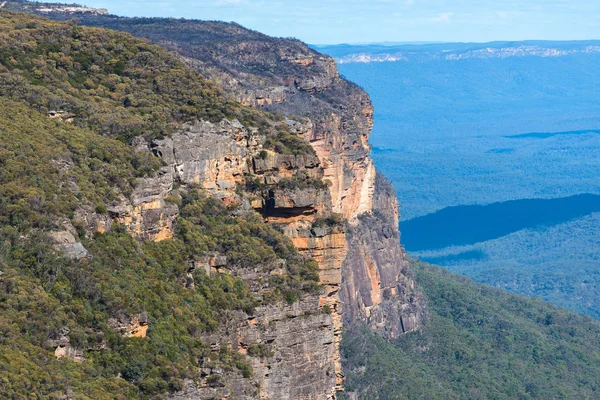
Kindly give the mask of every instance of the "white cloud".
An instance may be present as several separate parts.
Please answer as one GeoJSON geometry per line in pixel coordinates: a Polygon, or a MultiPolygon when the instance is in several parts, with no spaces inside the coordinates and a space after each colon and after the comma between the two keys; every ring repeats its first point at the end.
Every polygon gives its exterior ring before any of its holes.
{"type": "Polygon", "coordinates": [[[452,17],[455,14],[451,12],[445,12],[436,17],[435,17],[428,19],[432,22],[441,23],[449,22],[452,17]]]}
{"type": "Polygon", "coordinates": [[[238,5],[246,4],[249,2],[246,0],[214,0],[206,3],[210,4],[208,5],[217,6],[238,5]]]}

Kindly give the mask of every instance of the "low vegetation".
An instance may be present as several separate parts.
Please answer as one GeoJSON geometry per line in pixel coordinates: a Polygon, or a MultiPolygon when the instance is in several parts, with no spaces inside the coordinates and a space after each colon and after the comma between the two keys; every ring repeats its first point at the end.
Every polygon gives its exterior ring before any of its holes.
{"type": "Polygon", "coordinates": [[[132,191],[137,179],[157,169],[160,165],[159,160],[114,140],[103,137],[92,132],[50,119],[38,112],[12,101],[0,97],[0,220],[2,226],[17,228],[23,233],[32,228],[52,228],[61,216],[71,217],[77,207],[86,201],[101,209],[122,194],[127,195],[132,191]]]}
{"type": "Polygon", "coordinates": [[[600,373],[600,325],[591,319],[560,309],[537,300],[515,295],[481,285],[438,268],[420,263],[413,263],[416,281],[422,288],[428,303],[427,322],[421,331],[402,336],[396,343],[389,343],[361,327],[347,331],[342,345],[347,377],[346,387],[349,392],[356,391],[362,399],[589,399],[600,397],[600,385],[597,379],[600,373]]]}
{"type": "Polygon", "coordinates": [[[172,53],[143,39],[134,38],[126,33],[97,28],[82,27],[69,23],[56,22],[25,14],[3,11],[0,14],[0,96],[25,101],[37,110],[46,113],[53,111],[69,115],[75,125],[91,129],[98,133],[129,143],[132,138],[141,135],[151,138],[170,134],[182,122],[202,119],[214,122],[236,118],[247,127],[257,128],[267,137],[266,146],[282,153],[291,154],[312,154],[312,149],[302,138],[290,133],[280,116],[245,107],[225,96],[218,87],[188,67],[172,53]]]}

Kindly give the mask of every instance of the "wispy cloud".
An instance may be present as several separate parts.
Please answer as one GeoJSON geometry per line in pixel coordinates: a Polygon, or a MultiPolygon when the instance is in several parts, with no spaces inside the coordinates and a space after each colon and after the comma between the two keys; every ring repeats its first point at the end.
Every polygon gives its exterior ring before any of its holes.
{"type": "Polygon", "coordinates": [[[435,17],[429,18],[429,21],[437,23],[442,23],[449,22],[454,14],[453,12],[447,12],[440,14],[441,15],[435,17]]]}

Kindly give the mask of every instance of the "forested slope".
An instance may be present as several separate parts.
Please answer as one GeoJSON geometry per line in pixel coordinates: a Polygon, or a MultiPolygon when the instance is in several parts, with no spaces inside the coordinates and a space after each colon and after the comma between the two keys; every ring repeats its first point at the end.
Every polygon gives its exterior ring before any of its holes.
{"type": "MultiPolygon", "coordinates": [[[[209,366],[250,378],[252,369],[245,356],[225,348],[211,348],[200,336],[215,330],[231,310],[250,312],[256,305],[295,300],[304,293],[317,290],[316,263],[300,256],[289,240],[254,213],[239,213],[203,191],[189,186],[174,193],[170,200],[181,208],[173,239],[157,242],[135,240],[123,226],[115,223],[108,232],[91,232],[75,215],[84,209],[93,218],[107,218],[107,207],[131,195],[140,178],[154,175],[164,163],[150,153],[126,144],[136,135],[155,137],[169,134],[177,124],[192,119],[218,120],[233,116],[263,128],[269,137],[278,138],[277,120],[228,100],[218,89],[164,50],[127,34],[60,23],[24,14],[0,11],[0,398],[48,398],[69,397],[99,399],[150,397],[181,389],[183,380],[201,375],[199,360],[211,360],[209,366]],[[203,269],[190,273],[189,261],[209,252],[218,252],[232,265],[270,268],[275,264],[286,268],[260,299],[253,295],[242,280],[230,274],[207,275],[203,269]],[[180,280],[187,275],[196,287],[190,291],[180,280]],[[69,257],[59,249],[63,245],[76,252],[69,257]],[[132,324],[134,334],[123,334],[132,324]],[[66,357],[56,359],[61,350],[66,357]]],[[[295,135],[290,143],[303,143],[295,135]]],[[[213,375],[215,385],[221,376],[213,375]]]]}
{"type": "Polygon", "coordinates": [[[394,343],[387,342],[360,327],[356,327],[346,333],[342,346],[347,375],[347,391],[357,393],[361,399],[594,399],[600,397],[600,324],[590,318],[577,315],[538,300],[515,295],[476,283],[467,278],[459,277],[440,268],[413,261],[417,284],[421,285],[428,304],[427,321],[421,332],[405,336],[394,343]]]}

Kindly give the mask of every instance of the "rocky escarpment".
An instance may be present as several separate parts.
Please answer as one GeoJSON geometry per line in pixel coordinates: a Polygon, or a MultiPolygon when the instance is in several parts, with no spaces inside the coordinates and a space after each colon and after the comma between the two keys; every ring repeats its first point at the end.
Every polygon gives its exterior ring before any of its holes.
{"type": "MultiPolygon", "coordinates": [[[[235,392],[262,398],[335,398],[335,390],[343,389],[343,372],[338,350],[343,324],[365,323],[390,339],[419,328],[421,315],[421,297],[414,283],[399,242],[397,202],[393,190],[377,173],[370,157],[369,136],[373,121],[373,110],[368,95],[358,87],[340,77],[332,58],[319,54],[298,41],[272,38],[236,25],[213,22],[122,18],[113,16],[81,15],[81,23],[123,30],[146,37],[179,53],[188,64],[219,84],[232,97],[241,103],[286,116],[290,131],[310,142],[314,154],[287,154],[264,149],[264,131],[250,131],[234,121],[224,121],[220,124],[194,123],[165,139],[139,145],[162,157],[166,165],[154,178],[142,182],[132,197],[110,208],[111,216],[142,238],[160,240],[169,238],[177,212],[169,201],[179,185],[200,185],[228,203],[240,205],[241,212],[256,210],[269,222],[280,227],[302,253],[318,261],[323,291],[318,297],[302,299],[295,310],[284,307],[259,311],[254,315],[233,315],[230,324],[218,333],[234,348],[251,353],[250,346],[266,346],[271,357],[255,357],[253,363],[260,390],[251,393],[247,382],[234,377],[226,377],[227,387],[239,387],[235,392]],[[312,390],[305,385],[310,381],[317,382],[312,390]]],[[[226,390],[189,384],[179,398],[203,398],[209,392],[218,397],[226,397],[226,390]]],[[[232,269],[231,273],[244,277],[250,285],[258,279],[255,274],[232,269]]],[[[48,13],[51,18],[67,18],[63,13],[48,13]]]]}
{"type": "Polygon", "coordinates": [[[376,180],[372,213],[365,213],[359,216],[359,222],[348,233],[349,252],[344,264],[341,296],[344,301],[344,320],[350,324],[354,321],[363,320],[375,331],[388,338],[395,338],[404,333],[418,329],[422,318],[422,298],[420,293],[415,287],[412,272],[406,259],[404,249],[398,245],[400,237],[397,227],[398,215],[398,206],[394,190],[381,174],[377,174],[376,180]]]}
{"type": "MultiPolygon", "coordinates": [[[[281,219],[277,222],[287,222],[286,232],[298,247],[313,256],[320,257],[318,249],[325,249],[320,266],[330,262],[325,283],[329,288],[327,299],[342,297],[344,319],[346,323],[365,322],[390,337],[416,329],[420,320],[420,296],[415,288],[399,242],[397,200],[393,191],[383,178],[377,176],[370,154],[368,139],[373,121],[373,111],[368,95],[359,88],[339,77],[333,59],[311,50],[298,42],[275,39],[232,25],[186,21],[181,27],[181,36],[171,47],[185,56],[188,63],[220,83],[239,101],[286,115],[298,115],[309,119],[304,135],[316,152],[322,171],[322,179],[328,183],[332,211],[347,219],[350,228],[347,232],[336,231],[335,236],[320,236],[303,221],[281,219]],[[188,40],[191,35],[209,37],[218,27],[224,30],[223,36],[211,40],[209,44],[197,45],[188,40]],[[265,93],[277,93],[281,95],[265,101],[265,93]],[[218,57],[207,55],[209,49],[218,53],[218,57]],[[344,279],[343,291],[339,292],[342,275],[344,279]]],[[[165,41],[166,35],[160,24],[153,25],[152,33],[142,27],[141,21],[120,19],[112,22],[114,26],[147,36],[158,42],[165,41]]],[[[338,302],[334,309],[341,310],[338,302]]]]}
{"type": "MultiPolygon", "coordinates": [[[[250,172],[267,184],[276,184],[301,170],[312,178],[325,182],[328,188],[274,188],[259,199],[250,201],[255,210],[260,205],[266,218],[271,222],[279,225],[302,253],[317,260],[320,268],[320,281],[324,289],[319,301],[319,308],[330,314],[333,330],[333,345],[338,350],[343,324],[365,323],[386,337],[392,338],[420,327],[422,300],[415,286],[403,250],[399,243],[398,220],[398,205],[393,190],[383,177],[377,175],[371,158],[368,138],[373,120],[373,111],[368,97],[363,91],[339,77],[331,59],[303,48],[293,57],[282,57],[276,60],[278,67],[294,75],[259,77],[240,72],[245,78],[231,83],[231,76],[219,69],[202,69],[202,65],[187,59],[204,73],[221,82],[238,100],[272,111],[309,117],[298,131],[313,147],[316,157],[290,157],[268,152],[253,157],[250,172]],[[276,101],[263,102],[264,93],[269,90],[287,94],[276,101]],[[323,222],[329,215],[339,215],[347,224],[323,222]]],[[[336,350],[328,361],[333,363],[338,391],[343,388],[343,373],[339,356],[336,350]]],[[[212,183],[204,182],[204,186],[223,191],[223,185],[214,185],[214,178],[212,183]]],[[[235,164],[242,166],[243,162],[239,159],[235,164]]],[[[236,152],[230,151],[230,161],[236,152]]]]}
{"type": "MultiPolygon", "coordinates": [[[[319,263],[321,282],[334,284],[337,290],[341,278],[339,267],[345,247],[343,226],[311,227],[318,216],[331,214],[331,201],[328,186],[322,183],[323,169],[315,154],[279,154],[264,148],[265,134],[247,129],[237,121],[224,120],[218,124],[203,121],[187,124],[169,137],[148,142],[140,137],[134,142],[140,150],[151,152],[164,161],[164,166],[151,176],[141,179],[130,197],[108,206],[108,222],[92,211],[83,210],[74,218],[91,232],[106,230],[113,223],[123,224],[139,240],[163,241],[172,238],[179,208],[176,202],[180,188],[201,187],[226,204],[237,207],[238,213],[260,212],[270,222],[280,224],[305,255],[314,257],[319,263]],[[332,253],[340,253],[333,263],[332,253]]],[[[245,356],[250,360],[253,372],[252,378],[214,366],[210,359],[201,362],[202,376],[186,381],[184,389],[173,398],[257,398],[330,399],[335,397],[336,383],[340,378],[338,352],[341,319],[336,311],[337,303],[318,293],[305,295],[293,303],[258,307],[251,312],[235,311],[224,317],[225,323],[214,332],[201,336],[212,348],[218,349],[224,346],[245,356]]],[[[259,266],[251,269],[242,269],[228,262],[227,258],[218,254],[207,254],[204,259],[192,261],[186,274],[180,278],[182,286],[195,291],[194,275],[201,270],[208,274],[232,274],[244,280],[255,297],[260,299],[268,295],[270,277],[286,274],[285,262],[266,271],[259,266]]]]}

